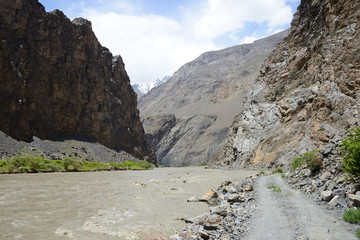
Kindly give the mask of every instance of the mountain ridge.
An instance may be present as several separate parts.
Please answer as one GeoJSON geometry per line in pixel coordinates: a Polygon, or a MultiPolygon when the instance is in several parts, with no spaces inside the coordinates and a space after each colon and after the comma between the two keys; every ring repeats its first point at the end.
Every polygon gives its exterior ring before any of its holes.
{"type": "Polygon", "coordinates": [[[159,163],[168,166],[197,165],[203,162],[207,162],[220,151],[228,128],[241,109],[244,94],[250,87],[264,59],[282,38],[286,35],[288,31],[284,31],[257,41],[251,44],[244,44],[217,51],[211,51],[202,54],[194,60],[181,66],[167,82],[153,89],[139,100],[140,114],[149,142],[159,159],[159,163]]]}

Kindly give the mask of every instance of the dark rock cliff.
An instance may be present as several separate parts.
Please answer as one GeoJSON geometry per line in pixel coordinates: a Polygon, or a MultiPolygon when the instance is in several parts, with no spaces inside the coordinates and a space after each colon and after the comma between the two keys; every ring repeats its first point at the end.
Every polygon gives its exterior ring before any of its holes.
{"type": "Polygon", "coordinates": [[[70,136],[83,136],[117,150],[121,149],[141,159],[148,157],[151,161],[151,151],[146,139],[137,108],[136,95],[131,86],[121,56],[113,56],[107,48],[101,46],[92,30],[90,21],[80,18],[70,21],[62,12],[57,10],[47,13],[42,5],[35,0],[2,0],[0,6],[0,130],[19,140],[29,140],[34,136],[44,139],[49,139],[65,135],[70,136]]]}
{"type": "Polygon", "coordinates": [[[219,158],[217,164],[244,166],[249,163],[257,165],[280,166],[287,166],[292,162],[293,158],[307,151],[318,149],[326,145],[330,140],[342,135],[346,129],[360,124],[360,2],[349,0],[302,0],[292,22],[289,35],[275,50],[265,62],[244,106],[244,110],[235,121],[223,152],[223,159],[219,158]]]}

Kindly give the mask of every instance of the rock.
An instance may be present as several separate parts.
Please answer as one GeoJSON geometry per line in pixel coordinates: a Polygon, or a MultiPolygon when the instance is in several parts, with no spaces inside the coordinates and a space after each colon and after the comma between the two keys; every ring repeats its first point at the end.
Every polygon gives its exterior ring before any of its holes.
{"type": "Polygon", "coordinates": [[[215,214],[225,217],[227,214],[228,213],[227,208],[229,206],[225,205],[222,204],[222,205],[214,207],[210,207],[209,209],[211,214],[215,214]]]}
{"type": "Polygon", "coordinates": [[[340,196],[336,196],[334,197],[333,197],[331,201],[330,200],[329,205],[336,206],[340,206],[344,208],[347,208],[347,206],[346,202],[344,198],[340,196]]]}
{"type": "Polygon", "coordinates": [[[360,196],[353,194],[349,194],[348,197],[349,195],[350,205],[353,207],[360,207],[360,196]]]}
{"type": "Polygon", "coordinates": [[[132,88],[121,57],[112,55],[109,50],[100,44],[91,28],[91,23],[84,19],[78,18],[71,21],[59,9],[48,14],[41,4],[33,0],[2,0],[0,6],[0,38],[2,42],[0,46],[0,114],[7,117],[0,117],[0,130],[17,140],[30,141],[34,135],[42,139],[49,139],[69,137],[87,138],[92,142],[98,142],[112,149],[125,151],[140,159],[147,159],[154,163],[155,159],[147,142],[137,107],[136,95],[132,88]]]}
{"type": "Polygon", "coordinates": [[[331,172],[327,171],[321,175],[320,178],[321,179],[329,179],[331,176],[332,175],[331,172]]]}
{"type": "Polygon", "coordinates": [[[333,193],[332,191],[323,191],[322,193],[321,191],[321,196],[324,201],[328,202],[332,199],[333,193]]]}
{"type": "Polygon", "coordinates": [[[244,191],[253,191],[253,186],[250,184],[246,185],[246,187],[244,189],[244,191]]]}
{"type": "Polygon", "coordinates": [[[240,195],[238,194],[230,194],[228,197],[227,201],[232,203],[235,202],[239,202],[240,200],[240,195]]]}
{"type": "Polygon", "coordinates": [[[248,94],[241,113],[234,121],[229,130],[229,134],[221,156],[228,161],[229,165],[238,166],[246,165],[265,166],[269,163],[291,165],[289,159],[293,159],[303,153],[314,150],[320,147],[326,146],[321,155],[326,156],[338,152],[332,144],[328,145],[331,138],[336,139],[343,135],[344,129],[359,125],[360,115],[360,101],[359,66],[352,63],[359,61],[360,43],[360,31],[355,30],[359,25],[358,19],[354,16],[360,16],[360,2],[351,0],[329,1],[310,0],[301,2],[294,16],[289,34],[275,49],[265,61],[255,82],[248,94]]]}
{"type": "Polygon", "coordinates": [[[339,196],[343,198],[345,197],[345,190],[343,189],[336,189],[333,191],[333,195],[335,196],[339,196]]]}
{"type": "Polygon", "coordinates": [[[187,201],[188,202],[198,202],[199,201],[197,197],[195,196],[190,197],[187,201]]]}
{"type": "Polygon", "coordinates": [[[218,197],[218,194],[214,191],[211,189],[209,191],[199,198],[199,201],[206,202],[210,201],[210,200],[218,197]]]}
{"type": "Polygon", "coordinates": [[[233,194],[233,193],[237,193],[238,192],[236,188],[233,186],[229,186],[225,187],[225,190],[230,193],[233,194]]]}

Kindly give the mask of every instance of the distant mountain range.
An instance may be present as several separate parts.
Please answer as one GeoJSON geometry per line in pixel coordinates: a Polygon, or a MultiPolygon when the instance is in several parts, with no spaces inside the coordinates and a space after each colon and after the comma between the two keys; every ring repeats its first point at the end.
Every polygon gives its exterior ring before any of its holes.
{"type": "Polygon", "coordinates": [[[161,79],[158,79],[150,83],[136,83],[132,84],[132,86],[137,95],[138,99],[140,98],[147,93],[153,88],[158,86],[164,83],[170,79],[170,76],[165,76],[161,79]]]}

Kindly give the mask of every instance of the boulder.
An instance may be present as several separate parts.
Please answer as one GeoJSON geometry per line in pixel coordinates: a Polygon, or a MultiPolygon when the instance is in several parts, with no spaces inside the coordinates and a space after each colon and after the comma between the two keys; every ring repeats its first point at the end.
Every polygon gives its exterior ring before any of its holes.
{"type": "Polygon", "coordinates": [[[199,201],[204,202],[210,203],[213,204],[214,202],[215,201],[211,199],[216,199],[218,196],[218,194],[214,191],[211,189],[209,191],[199,198],[199,201]]]}
{"type": "Polygon", "coordinates": [[[321,192],[321,196],[324,201],[328,202],[332,199],[333,193],[332,191],[329,190],[321,192]]]}
{"type": "Polygon", "coordinates": [[[353,194],[349,194],[350,205],[353,207],[360,207],[360,196],[353,194]]]}
{"type": "Polygon", "coordinates": [[[197,197],[195,196],[190,197],[188,200],[187,198],[187,202],[198,202],[199,201],[197,197]]]}
{"type": "Polygon", "coordinates": [[[244,189],[244,191],[253,191],[253,186],[250,184],[248,184],[244,189]]]}

